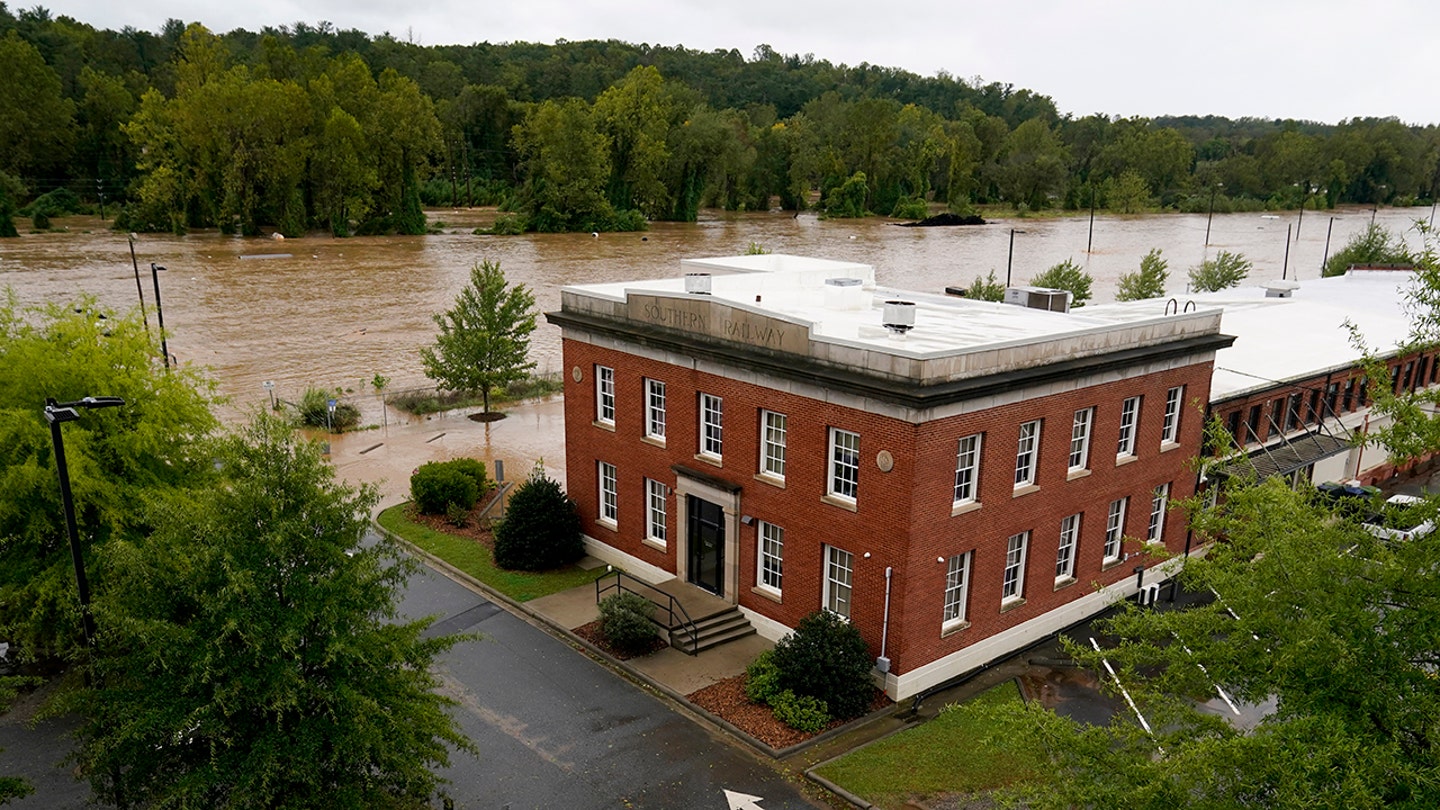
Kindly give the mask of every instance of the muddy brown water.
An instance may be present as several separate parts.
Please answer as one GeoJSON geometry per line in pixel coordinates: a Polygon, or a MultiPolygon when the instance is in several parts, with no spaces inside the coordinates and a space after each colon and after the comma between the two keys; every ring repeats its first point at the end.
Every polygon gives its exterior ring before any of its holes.
{"type": "MultiPolygon", "coordinates": [[[[345,388],[371,423],[407,422],[403,414],[384,413],[369,381],[377,374],[389,377],[391,391],[426,385],[417,352],[436,334],[432,315],[449,307],[473,264],[483,259],[499,261],[509,280],[532,287],[542,312],[558,308],[562,285],[673,276],[683,258],[735,255],[754,242],[771,251],[872,264],[882,285],[937,293],[993,270],[1003,282],[1014,228],[1013,282],[1020,285],[1054,263],[1071,257],[1094,277],[1094,302],[1112,301],[1120,274],[1135,270],[1146,251],[1159,246],[1170,263],[1169,293],[1183,298],[1186,269],[1205,258],[1206,215],[1096,216],[1092,252],[1087,253],[1088,217],[1001,220],[982,226],[903,229],[884,219],[821,220],[811,214],[707,212],[698,224],[656,223],[645,233],[476,236],[471,231],[494,220],[493,209],[430,210],[444,232],[425,236],[334,238],[321,234],[296,239],[242,238],[205,230],[181,237],[142,233],[134,244],[152,328],[156,325],[149,263],[169,268],[159,275],[169,349],[182,362],[205,366],[232,403],[225,411],[230,418],[269,399],[262,381],[274,380],[276,396],[293,401],[309,386],[345,388]]],[[[127,238],[92,216],[56,220],[63,233],[23,233],[20,239],[0,240],[0,284],[12,289],[21,304],[72,303],[88,293],[103,306],[129,311],[138,298],[127,238]]],[[[1289,242],[1288,277],[1317,277],[1332,213],[1309,211],[1298,224],[1296,213],[1214,215],[1208,252],[1238,250],[1256,263],[1253,279],[1279,278],[1286,261],[1287,225],[1300,225],[1300,235],[1289,242]]],[[[557,469],[563,438],[558,408],[542,407],[523,415],[536,445],[527,452],[534,459],[544,455],[557,469]]],[[[541,319],[533,339],[532,356],[541,371],[560,372],[560,332],[541,319]]],[[[1371,221],[1369,208],[1336,211],[1329,245],[1332,252],[1371,221]]],[[[1377,221],[1403,232],[1429,209],[1380,209],[1377,221]]],[[[451,422],[457,434],[491,437],[517,428],[500,423],[464,426],[451,422]]],[[[345,442],[365,448],[381,439],[360,435],[345,442]]]]}

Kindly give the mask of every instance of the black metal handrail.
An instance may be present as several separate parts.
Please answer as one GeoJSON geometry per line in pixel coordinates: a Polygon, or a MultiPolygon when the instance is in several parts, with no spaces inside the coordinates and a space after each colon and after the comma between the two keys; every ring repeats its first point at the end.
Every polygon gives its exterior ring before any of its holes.
{"type": "Polygon", "coordinates": [[[667,614],[669,620],[666,626],[667,630],[682,629],[690,636],[690,643],[687,652],[691,655],[698,655],[698,630],[681,603],[673,596],[655,587],[632,576],[626,577],[620,569],[612,569],[614,583],[601,586],[610,577],[610,573],[595,579],[597,605],[602,599],[604,594],[612,590],[632,593],[645,599],[667,614]],[[626,586],[626,579],[665,598],[663,603],[648,594],[626,586]]]}

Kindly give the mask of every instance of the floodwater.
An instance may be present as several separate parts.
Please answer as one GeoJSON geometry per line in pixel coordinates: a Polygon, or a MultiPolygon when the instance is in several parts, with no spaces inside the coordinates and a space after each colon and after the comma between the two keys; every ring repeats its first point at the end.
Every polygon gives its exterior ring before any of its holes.
{"type": "MultiPolygon", "coordinates": [[[[322,234],[283,241],[198,232],[181,237],[142,233],[134,244],[151,325],[156,322],[149,263],[169,268],[159,276],[169,349],[181,362],[208,367],[222,394],[230,396],[229,419],[268,400],[263,381],[275,381],[275,396],[295,401],[308,386],[342,388],[380,430],[337,438],[337,466],[343,467],[341,451],[355,453],[386,441],[411,418],[383,408],[369,381],[378,374],[389,378],[391,391],[427,385],[417,352],[436,334],[432,315],[449,308],[476,261],[497,260],[510,281],[530,286],[542,312],[558,308],[562,285],[677,275],[680,259],[739,254],[754,242],[769,251],[872,264],[882,285],[938,293],[993,270],[1003,283],[1013,238],[1013,283],[1022,284],[1054,263],[1073,258],[1094,277],[1094,302],[1112,301],[1120,274],[1136,270],[1141,257],[1158,246],[1170,263],[1170,293],[1183,298],[1186,270],[1206,257],[1206,215],[1096,216],[1091,234],[1089,217],[999,220],[984,226],[906,229],[884,220],[820,220],[812,214],[707,212],[698,224],[656,223],[645,233],[476,236],[471,231],[494,220],[494,209],[430,210],[444,233],[423,236],[334,238],[322,234]]],[[[12,288],[22,304],[73,303],[86,293],[111,309],[130,310],[138,297],[127,238],[91,216],[56,220],[69,231],[0,241],[0,284],[12,288]]],[[[1209,256],[1219,250],[1241,251],[1256,264],[1252,279],[1317,277],[1329,234],[1332,252],[1371,221],[1372,209],[1353,208],[1330,212],[1263,214],[1216,214],[1210,226],[1209,256]]],[[[544,459],[559,473],[564,420],[554,403],[524,410],[525,431],[504,421],[483,426],[454,416],[440,416],[409,426],[431,451],[446,446],[492,459],[495,440],[516,444],[519,459],[544,459]]],[[[539,371],[561,372],[559,330],[541,319],[531,343],[539,371]]],[[[1419,242],[1409,227],[1430,210],[1381,208],[1375,220],[1419,242]]],[[[409,474],[409,454],[392,460],[390,474],[409,474]]],[[[370,468],[394,448],[381,446],[364,454],[370,468]]]]}

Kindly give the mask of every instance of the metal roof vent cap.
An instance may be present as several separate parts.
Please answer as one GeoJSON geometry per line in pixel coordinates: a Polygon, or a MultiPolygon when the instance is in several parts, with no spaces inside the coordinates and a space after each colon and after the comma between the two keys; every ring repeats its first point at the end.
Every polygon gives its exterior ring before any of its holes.
{"type": "Polygon", "coordinates": [[[1264,286],[1266,298],[1291,298],[1295,290],[1300,287],[1300,283],[1289,280],[1272,280],[1264,283],[1264,286]]]}
{"type": "Polygon", "coordinates": [[[884,301],[883,318],[883,325],[894,334],[902,335],[914,328],[916,305],[912,302],[897,300],[884,301]]]}
{"type": "Polygon", "coordinates": [[[685,275],[685,291],[688,294],[703,295],[711,295],[711,274],[703,272],[692,272],[685,275]]]}

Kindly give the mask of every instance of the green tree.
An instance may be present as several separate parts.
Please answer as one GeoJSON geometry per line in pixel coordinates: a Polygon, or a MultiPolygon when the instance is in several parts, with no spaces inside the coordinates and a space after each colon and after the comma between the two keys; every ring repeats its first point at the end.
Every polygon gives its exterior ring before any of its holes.
{"type": "Polygon", "coordinates": [[[869,191],[866,175],[862,172],[856,172],[842,184],[831,190],[825,200],[825,211],[828,216],[843,218],[856,218],[865,216],[867,212],[865,204],[869,191]]]}
{"type": "Polygon", "coordinates": [[[546,475],[542,466],[537,465],[509,499],[507,514],[495,528],[495,561],[502,568],[521,570],[549,570],[578,561],[585,553],[580,514],[576,502],[568,497],[558,483],[546,475]]]}
{"type": "Polygon", "coordinates": [[[1141,259],[1139,270],[1135,272],[1122,274],[1119,279],[1119,288],[1115,299],[1122,302],[1162,297],[1165,292],[1165,285],[1169,274],[1167,269],[1168,263],[1162,256],[1160,248],[1154,248],[1141,259]]]}
{"type": "Polygon", "coordinates": [[[0,38],[0,76],[6,77],[0,84],[0,171],[20,176],[29,175],[63,165],[72,139],[73,102],[64,97],[60,79],[33,45],[22,40],[14,30],[0,38]]]}
{"type": "Polygon", "coordinates": [[[212,386],[190,367],[163,370],[138,316],[120,318],[99,308],[93,299],[35,309],[19,309],[12,296],[0,306],[0,494],[0,637],[17,644],[15,652],[30,661],[67,656],[78,647],[81,635],[74,576],[62,514],[50,432],[42,411],[47,396],[67,402],[88,396],[111,395],[124,398],[124,407],[81,412],[81,418],[64,425],[64,437],[81,544],[95,594],[103,594],[108,588],[108,569],[93,564],[94,554],[113,540],[145,536],[150,527],[141,507],[150,495],[191,485],[202,478],[210,463],[195,444],[213,430],[217,422],[211,412],[212,386]]]}
{"type": "Polygon", "coordinates": [[[383,537],[362,545],[376,493],[339,484],[316,444],[302,441],[278,418],[261,415],[242,431],[219,442],[214,457],[219,468],[215,485],[151,500],[155,532],[141,541],[121,541],[107,548],[102,560],[112,571],[113,586],[96,604],[100,654],[91,673],[94,686],[61,699],[57,708],[82,715],[77,757],[99,799],[120,806],[197,807],[414,807],[426,802],[440,780],[433,769],[448,765],[450,747],[473,751],[448,710],[431,667],[460,637],[423,637],[431,621],[399,622],[395,606],[399,591],[416,564],[383,537]]]}
{"type": "Polygon", "coordinates": [[[1150,194],[1150,188],[1141,174],[1135,171],[1127,169],[1114,179],[1107,179],[1104,184],[1104,196],[1108,208],[1126,214],[1140,213],[1154,204],[1150,194]]]}
{"type": "Polygon", "coordinates": [[[14,238],[20,236],[14,225],[13,218],[18,211],[17,199],[24,195],[24,186],[17,180],[0,170],[0,238],[14,238]]]}
{"type": "Polygon", "coordinates": [[[1053,266],[1032,278],[1030,282],[1033,286],[1064,290],[1071,292],[1071,307],[1076,308],[1083,306],[1092,296],[1091,290],[1093,279],[1083,268],[1074,263],[1072,259],[1068,259],[1053,266]]]}
{"type": "Polygon", "coordinates": [[[1192,292],[1212,292],[1238,286],[1248,275],[1254,265],[1241,254],[1222,250],[1218,252],[1214,258],[1205,260],[1199,265],[1192,267],[1189,272],[1190,286],[1192,292]]]}
{"type": "Polygon", "coordinates": [[[991,270],[986,277],[977,276],[966,290],[966,297],[975,300],[994,302],[1000,302],[1004,300],[1005,286],[997,281],[995,271],[991,270]]]}
{"type": "Polygon", "coordinates": [[[1045,207],[1049,196],[1059,191],[1066,175],[1067,152],[1064,145],[1047,122],[1038,118],[1028,120],[1016,127],[1005,140],[1004,155],[998,167],[998,178],[1004,198],[1017,207],[1024,204],[1035,210],[1045,207]]]}
{"type": "Polygon", "coordinates": [[[534,107],[514,130],[514,142],[519,155],[524,179],[517,193],[519,211],[525,215],[529,230],[550,232],[611,230],[615,213],[604,194],[610,171],[607,141],[597,129],[590,108],[577,98],[560,102],[546,101],[534,107]]]}
{"type": "Polygon", "coordinates": [[[453,308],[433,317],[440,330],[435,345],[421,349],[421,356],[426,375],[437,382],[441,388],[454,391],[480,391],[485,412],[489,414],[489,399],[491,390],[522,379],[535,364],[528,359],[529,337],[535,328],[534,296],[524,284],[508,285],[499,263],[486,260],[472,267],[469,284],[459,293],[453,308]]]}
{"type": "Polygon", "coordinates": [[[316,198],[316,214],[328,224],[333,235],[342,237],[351,235],[353,222],[364,222],[373,204],[372,190],[377,181],[374,166],[366,160],[369,150],[362,127],[354,117],[337,106],[330,112],[312,160],[316,198]]]}
{"type": "Polygon", "coordinates": [[[1366,264],[1411,264],[1414,258],[1407,249],[1402,239],[1382,225],[1371,223],[1361,232],[1353,236],[1337,251],[1330,256],[1322,270],[1325,277],[1343,275],[1350,266],[1366,264]]]}
{"type": "Polygon", "coordinates": [[[610,175],[607,188],[609,202],[617,210],[638,209],[648,217],[657,218],[669,212],[668,192],[661,178],[670,156],[667,143],[671,114],[664,80],[655,66],[635,67],[624,79],[604,91],[595,101],[593,112],[598,131],[606,138],[610,149],[610,175]]]}
{"type": "Polygon", "coordinates": [[[777,643],[774,649],[773,661],[779,673],[778,684],[781,689],[816,698],[824,703],[835,717],[848,718],[859,716],[869,708],[876,691],[870,676],[873,661],[863,637],[854,625],[831,611],[819,610],[801,619],[795,630],[777,643]]]}

